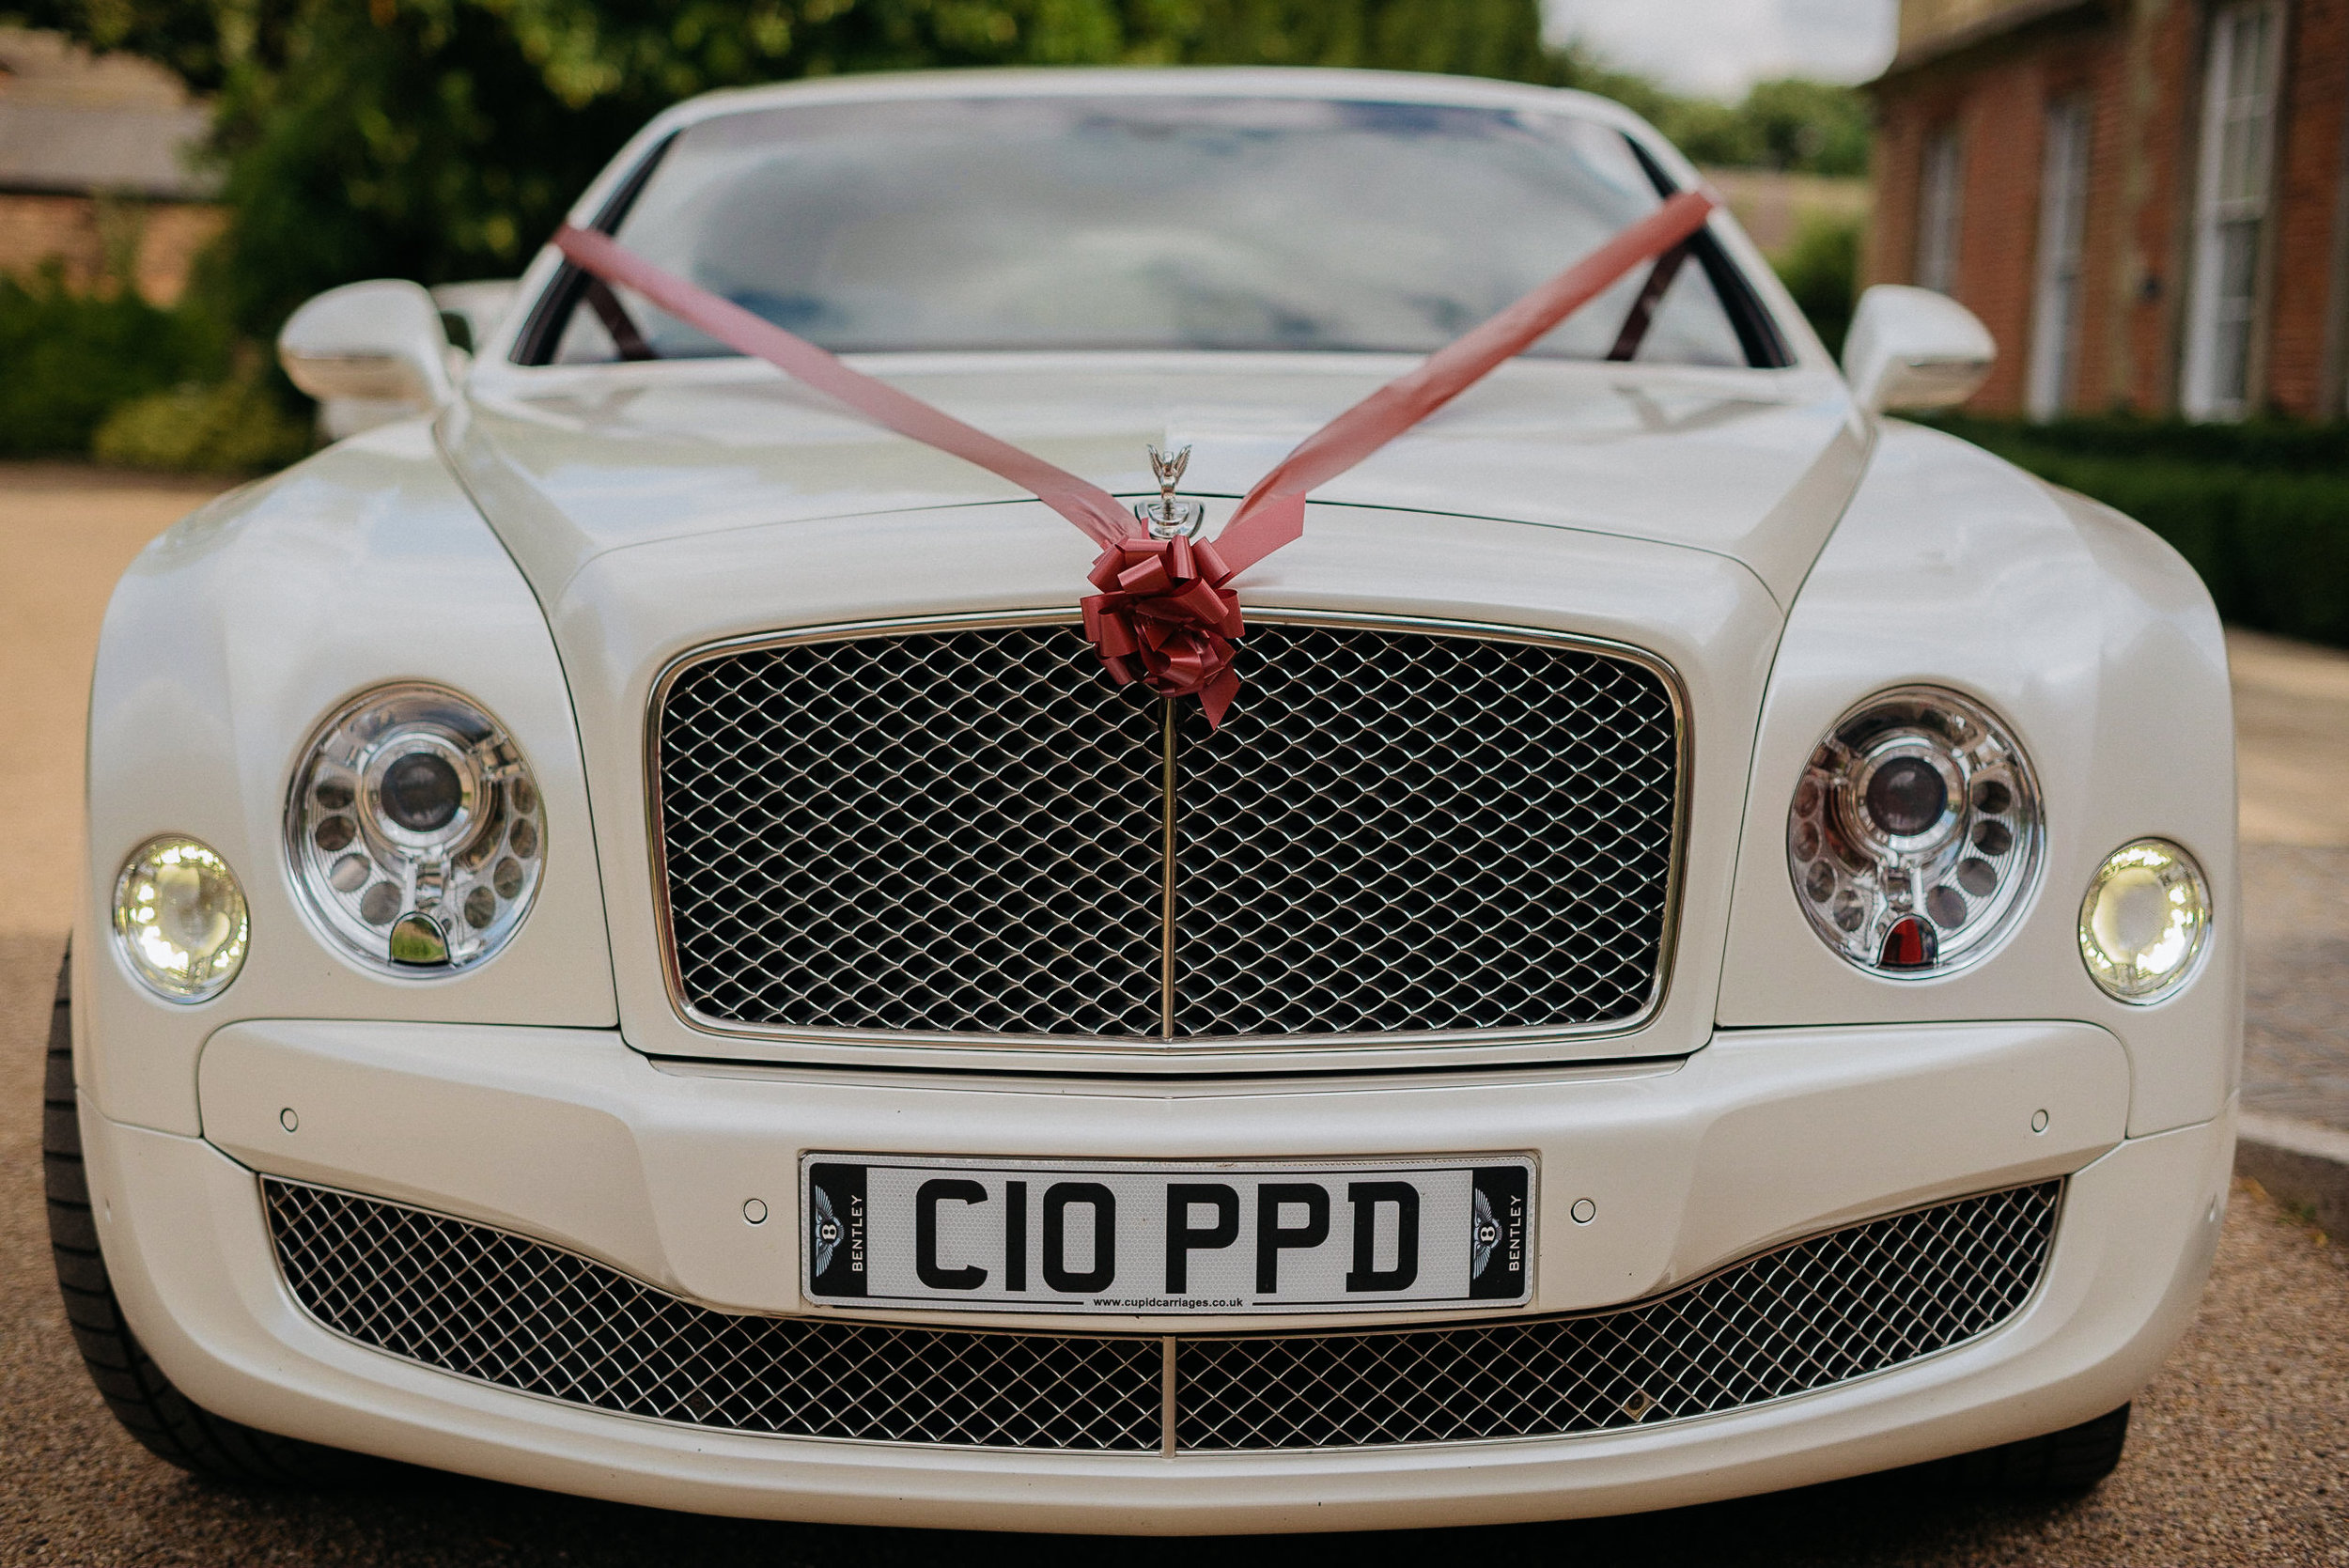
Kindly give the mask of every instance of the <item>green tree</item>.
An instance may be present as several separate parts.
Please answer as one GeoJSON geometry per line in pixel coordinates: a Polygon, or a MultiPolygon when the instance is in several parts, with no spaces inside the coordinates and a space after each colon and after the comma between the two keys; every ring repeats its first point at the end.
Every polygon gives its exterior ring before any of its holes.
{"type": "Polygon", "coordinates": [[[1873,131],[1867,101],[1854,88],[1801,79],[1781,79],[1754,85],[1737,110],[1738,117],[1745,122],[1755,152],[1752,162],[1766,166],[1828,176],[1858,176],[1866,174],[1873,131]]]}
{"type": "Polygon", "coordinates": [[[1736,107],[1705,99],[1679,100],[1664,106],[1657,124],[1693,163],[1744,168],[1763,163],[1762,147],[1750,120],[1736,107]]]}
{"type": "Polygon", "coordinates": [[[1831,354],[1840,356],[1855,307],[1861,231],[1859,220],[1813,213],[1803,222],[1793,241],[1772,258],[1774,269],[1831,354]]]}
{"type": "Polygon", "coordinates": [[[1789,78],[1759,83],[1735,106],[1699,98],[1668,101],[1651,117],[1696,163],[1738,167],[1762,167],[1826,176],[1865,175],[1872,139],[1872,122],[1867,100],[1854,88],[1809,80],[1789,78]]]}
{"type": "Polygon", "coordinates": [[[228,374],[232,356],[226,335],[198,315],[163,310],[144,301],[125,279],[91,293],[69,288],[57,266],[26,279],[0,276],[0,458],[86,451],[94,431],[113,408],[129,399],[165,391],[180,383],[214,380],[228,374]]]}

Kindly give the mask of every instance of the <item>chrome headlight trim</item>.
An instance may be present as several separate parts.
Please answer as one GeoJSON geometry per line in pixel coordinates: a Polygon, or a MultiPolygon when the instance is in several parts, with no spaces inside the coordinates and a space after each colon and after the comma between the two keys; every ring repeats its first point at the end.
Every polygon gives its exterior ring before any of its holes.
{"type": "Polygon", "coordinates": [[[1994,950],[2030,902],[2045,865],[2045,821],[2036,773],[2010,728],[1984,705],[1948,689],[1912,684],[1878,691],[1845,711],[1813,748],[1797,781],[1788,813],[1786,848],[1794,893],[1814,933],[1843,960],[1875,977],[1899,980],[1932,979],[1969,967],[1994,950]],[[1914,815],[1899,820],[1899,791],[1905,784],[1914,815]],[[1871,787],[1898,770],[1883,799],[1871,787]],[[1889,961],[1905,941],[1910,962],[1889,961]]]}
{"type": "Polygon", "coordinates": [[[476,702],[447,687],[409,680],[373,688],[344,703],[324,719],[302,750],[289,784],[286,813],[287,867],[300,902],[317,928],[345,955],[376,972],[413,979],[459,972],[495,955],[518,930],[535,900],[546,854],[543,801],[527,763],[508,730],[476,702]],[[440,765],[429,771],[445,781],[451,810],[439,821],[403,822],[385,797],[393,767],[419,755],[440,765]]]}

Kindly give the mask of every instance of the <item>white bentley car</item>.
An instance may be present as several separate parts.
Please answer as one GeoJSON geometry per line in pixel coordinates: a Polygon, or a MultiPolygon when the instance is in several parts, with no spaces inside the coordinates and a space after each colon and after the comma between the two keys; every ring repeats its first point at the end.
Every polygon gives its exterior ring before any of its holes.
{"type": "Polygon", "coordinates": [[[1887,411],[1966,396],[1993,351],[1969,314],[1919,289],[1871,290],[1840,370],[1686,160],[1622,108],[1574,93],[1391,74],[1236,70],[879,76],[704,97],[661,116],[615,159],[470,357],[413,284],[356,284],[305,306],[280,349],[306,389],[417,410],[214,503],[154,542],[114,595],[90,699],[87,879],[53,1040],[49,1173],[60,1279],[90,1371],[119,1419],[162,1456],[215,1477],[319,1479],[369,1455],[660,1507],[806,1520],[1139,1533],[1359,1529],[1651,1510],[1950,1458],[1952,1483],[2081,1488],[2120,1460],[2129,1405],[2194,1313],[2227,1201],[2241,1002],[2230,701],[2218,622],[2194,573],[2140,526],[1887,411]]]}

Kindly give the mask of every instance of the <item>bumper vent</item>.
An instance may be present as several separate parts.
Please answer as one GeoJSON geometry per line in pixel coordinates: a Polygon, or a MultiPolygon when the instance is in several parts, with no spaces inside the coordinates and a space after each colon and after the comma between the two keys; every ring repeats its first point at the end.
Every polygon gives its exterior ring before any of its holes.
{"type": "Polygon", "coordinates": [[[1618,1028],[1646,1014],[1662,981],[1680,797],[1681,721],[1665,676],[1630,657],[1524,637],[1282,621],[1252,617],[1245,644],[1247,692],[1221,730],[1210,733],[1196,709],[1112,686],[1074,628],[1025,625],[794,641],[713,653],[671,673],[657,702],[654,746],[672,982],[681,1005],[716,1028],[1151,1040],[1618,1028]]]}
{"type": "Polygon", "coordinates": [[[2019,1310],[2045,1271],[2062,1184],[2014,1188],[1849,1227],[1761,1254],[1658,1298],[1596,1313],[1430,1327],[1174,1338],[962,1330],[723,1313],[692,1304],[573,1253],[503,1231],[331,1189],[263,1177],[263,1195],[281,1267],[297,1301],[321,1324],[364,1344],[441,1370],[568,1403],[678,1423],[748,1433],[985,1448],[1139,1452],[1290,1450],[1563,1436],[1632,1427],[1750,1406],[1884,1371],[1984,1333],[2019,1310]]]}

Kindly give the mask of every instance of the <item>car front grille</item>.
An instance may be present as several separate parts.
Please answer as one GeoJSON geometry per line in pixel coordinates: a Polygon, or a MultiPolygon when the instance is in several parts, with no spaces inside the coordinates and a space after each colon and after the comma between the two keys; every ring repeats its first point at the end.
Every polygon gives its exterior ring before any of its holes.
{"type": "Polygon", "coordinates": [[[575,1254],[511,1233],[334,1189],[263,1177],[263,1198],[281,1268],[295,1298],[319,1323],[361,1343],[443,1371],[580,1405],[694,1426],[756,1434],[1001,1449],[1143,1452],[1302,1450],[1567,1436],[1629,1428],[1752,1406],[1893,1368],[1989,1331],[2021,1309],[2046,1269],[2062,1184],[2013,1188],[1853,1225],[1751,1257],[1654,1299],[1592,1313],[1386,1329],[1159,1337],[951,1329],[717,1312],[575,1254]]]}
{"type": "Polygon", "coordinates": [[[1681,800],[1682,722],[1668,678],[1640,658],[1532,634],[1281,620],[1251,618],[1239,704],[1212,733],[1196,708],[1112,685],[1076,629],[1045,623],[808,637],[695,656],[666,676],[654,712],[654,770],[672,982],[690,1016],[715,1028],[1146,1040],[1624,1028],[1654,1005],[1663,975],[1681,800]]]}

